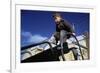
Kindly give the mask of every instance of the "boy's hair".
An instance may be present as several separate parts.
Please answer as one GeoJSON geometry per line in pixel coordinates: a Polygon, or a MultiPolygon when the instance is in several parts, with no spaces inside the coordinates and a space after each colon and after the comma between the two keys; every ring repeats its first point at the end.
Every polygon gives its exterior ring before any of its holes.
{"type": "Polygon", "coordinates": [[[56,18],[56,16],[61,17],[60,13],[58,12],[54,12],[53,14],[53,18],[56,18]]]}

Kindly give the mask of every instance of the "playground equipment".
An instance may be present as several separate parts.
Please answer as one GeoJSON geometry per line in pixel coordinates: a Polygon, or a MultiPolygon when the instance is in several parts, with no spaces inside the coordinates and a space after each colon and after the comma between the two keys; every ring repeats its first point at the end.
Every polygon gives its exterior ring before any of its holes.
{"type": "MultiPolygon", "coordinates": [[[[57,48],[61,45],[59,44],[55,46],[52,46],[50,42],[49,41],[45,41],[35,44],[30,45],[25,47],[22,47],[21,50],[26,50],[32,47],[33,47],[43,44],[48,44],[49,46],[50,47],[46,50],[43,50],[42,52],[38,54],[33,56],[31,55],[30,56],[30,57],[20,61],[23,63],[28,62],[36,62],[40,61],[38,62],[44,61],[42,62],[47,61],[59,61],[59,58],[57,57],[61,56],[64,62],[65,60],[64,54],[70,52],[68,51],[72,51],[72,52],[74,56],[74,60],[78,60],[77,57],[76,53],[75,52],[76,49],[79,49],[80,53],[81,59],[84,60],[84,56],[83,56],[81,48],[83,48],[87,49],[87,48],[79,44],[79,42],[75,35],[74,35],[70,33],[67,34],[70,34],[73,38],[74,36],[74,38],[76,41],[77,42],[73,44],[78,45],[78,48],[74,47],[71,48],[67,50],[68,49],[64,49],[58,50],[57,48]]],[[[25,51],[20,54],[24,54],[28,52],[26,51],[25,51]]],[[[31,53],[32,52],[28,51],[29,54],[31,54],[31,53]]]]}

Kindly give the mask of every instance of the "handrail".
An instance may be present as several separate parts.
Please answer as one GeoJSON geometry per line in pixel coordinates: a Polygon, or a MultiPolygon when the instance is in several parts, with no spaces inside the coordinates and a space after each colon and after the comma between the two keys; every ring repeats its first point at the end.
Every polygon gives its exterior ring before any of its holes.
{"type": "Polygon", "coordinates": [[[52,44],[51,46],[50,42],[44,41],[46,42],[42,42],[34,44],[27,46],[21,48],[21,50],[24,50],[35,46],[47,43],[50,47],[51,48],[52,48],[52,44]]]}
{"type": "MultiPolygon", "coordinates": [[[[78,40],[75,35],[71,34],[73,33],[68,32],[67,35],[69,35],[73,36],[76,41],[76,42],[79,47],[80,52],[82,59],[83,61],[84,59],[82,52],[81,47],[78,40]]],[[[63,49],[61,49],[61,50],[63,61],[65,61],[64,52],[63,54],[63,49]]]]}
{"type": "Polygon", "coordinates": [[[32,53],[29,51],[25,51],[20,54],[23,54],[27,53],[30,54],[32,57],[32,53]]]}
{"type": "Polygon", "coordinates": [[[71,34],[73,33],[67,33],[71,35],[75,38],[75,39],[77,43],[77,44],[79,47],[80,53],[83,61],[84,59],[81,48],[78,40],[75,35],[71,34]]]}
{"type": "MultiPolygon", "coordinates": [[[[87,50],[88,48],[80,44],[79,45],[79,46],[87,50]]],[[[73,44],[77,45],[79,44],[75,43],[73,44]]]]}
{"type": "Polygon", "coordinates": [[[52,54],[54,55],[53,49],[51,48],[53,48],[50,42],[46,41],[45,41],[38,43],[27,46],[21,48],[21,50],[24,50],[35,46],[47,43],[50,47],[52,54]]]}

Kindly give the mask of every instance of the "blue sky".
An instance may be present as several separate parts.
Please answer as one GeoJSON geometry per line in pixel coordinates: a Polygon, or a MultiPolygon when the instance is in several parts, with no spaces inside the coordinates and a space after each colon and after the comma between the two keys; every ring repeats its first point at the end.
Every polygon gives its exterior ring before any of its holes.
{"type": "MultiPolygon", "coordinates": [[[[55,31],[55,26],[56,26],[54,22],[54,20],[52,16],[53,12],[51,11],[42,11],[26,10],[21,10],[21,46],[31,45],[29,44],[31,44],[40,42],[51,37],[51,36],[55,31]]],[[[76,35],[80,35],[87,31],[89,32],[89,13],[83,13],[79,12],[81,13],[71,12],[60,12],[63,18],[63,19],[68,20],[71,24],[72,25],[74,24],[75,25],[75,29],[76,35]]]]}

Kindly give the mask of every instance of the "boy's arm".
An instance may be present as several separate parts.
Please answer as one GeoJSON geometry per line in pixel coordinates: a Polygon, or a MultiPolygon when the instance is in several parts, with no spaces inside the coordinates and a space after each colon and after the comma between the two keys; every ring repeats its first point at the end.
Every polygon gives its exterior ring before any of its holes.
{"type": "Polygon", "coordinates": [[[75,33],[74,29],[73,28],[69,22],[64,20],[62,21],[63,23],[66,28],[69,28],[69,30],[71,33],[75,33]]]}

